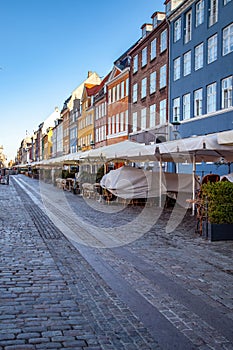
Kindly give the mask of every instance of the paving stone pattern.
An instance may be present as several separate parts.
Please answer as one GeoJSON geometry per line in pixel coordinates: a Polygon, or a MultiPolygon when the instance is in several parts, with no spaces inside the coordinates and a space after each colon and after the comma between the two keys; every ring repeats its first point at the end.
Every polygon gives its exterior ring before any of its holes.
{"type": "Polygon", "coordinates": [[[9,350],[54,349],[87,349],[91,350],[104,349],[159,349],[158,344],[130,310],[114,293],[101,278],[53,224],[47,216],[36,206],[16,183],[12,180],[9,186],[0,186],[0,227],[1,233],[0,278],[0,349],[9,350]]]}
{"type": "MultiPolygon", "coordinates": [[[[2,287],[2,291],[9,296],[9,292],[16,297],[0,304],[4,306],[14,300],[16,304],[14,312],[8,312],[10,303],[0,314],[3,318],[2,324],[6,326],[10,323],[17,329],[15,322],[18,318],[21,322],[20,333],[6,331],[0,325],[1,335],[9,333],[14,339],[3,338],[3,341],[22,341],[27,311],[21,317],[18,311],[19,303],[23,311],[25,304],[37,314],[32,317],[31,323],[38,321],[46,329],[42,331],[30,330],[38,336],[26,336],[24,345],[36,349],[45,344],[54,348],[66,348],[111,349],[164,349],[233,350],[233,277],[232,262],[233,242],[210,242],[203,239],[195,233],[195,218],[188,212],[178,227],[170,233],[166,231],[167,222],[173,215],[179,217],[179,208],[174,214],[167,208],[154,225],[147,232],[131,242],[121,246],[105,249],[83,246],[75,242],[71,244],[37,205],[24,192],[17,183],[21,184],[41,202],[39,182],[25,177],[17,176],[17,182],[12,179],[10,187],[0,187],[0,203],[7,202],[8,210],[2,209],[0,213],[0,222],[2,241],[1,263],[7,259],[8,270],[1,270],[8,273],[14,258],[23,269],[16,268],[22,272],[5,279],[13,286],[2,287]],[[43,343],[30,343],[31,339],[45,339],[43,343]],[[29,284],[29,276],[31,285],[26,287],[16,284],[22,281],[29,284]],[[17,301],[26,296],[33,299],[17,301]],[[64,322],[69,329],[62,329],[64,322]],[[28,263],[33,266],[32,271],[28,268],[28,263]],[[63,333],[51,335],[51,331],[63,333]],[[14,208],[14,213],[9,211],[9,207],[14,208]],[[34,288],[38,295],[34,295],[34,288]],[[57,312],[61,308],[63,312],[57,312]]],[[[47,207],[63,224],[63,233],[67,234],[68,230],[77,232],[81,238],[90,235],[91,244],[96,232],[96,243],[103,228],[122,226],[122,235],[129,234],[127,225],[138,217],[144,208],[137,207],[127,207],[119,209],[89,200],[84,201],[82,197],[65,192],[66,204],[55,195],[61,191],[48,184],[43,184],[43,193],[47,199],[47,207]],[[95,232],[90,232],[76,218],[80,218],[87,226],[94,223],[95,232]]],[[[148,208],[149,215],[155,215],[155,208],[148,208]]]]}

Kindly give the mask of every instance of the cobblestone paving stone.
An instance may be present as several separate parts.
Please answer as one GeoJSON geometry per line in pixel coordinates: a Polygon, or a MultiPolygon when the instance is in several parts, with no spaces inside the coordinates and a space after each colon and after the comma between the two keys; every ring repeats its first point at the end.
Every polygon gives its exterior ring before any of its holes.
{"type": "MultiPolygon", "coordinates": [[[[209,322],[201,312],[192,308],[179,297],[175,291],[176,286],[185,289],[194,300],[199,300],[201,305],[213,310],[212,317],[225,316],[232,326],[233,314],[233,294],[232,289],[233,281],[232,260],[233,242],[208,242],[194,233],[195,219],[188,213],[176,230],[170,233],[166,233],[166,225],[172,213],[166,209],[153,227],[141,237],[121,248],[105,249],[92,248],[90,252],[101,258],[104,264],[112,268],[135,290],[154,307],[180,332],[191,341],[195,349],[224,349],[228,350],[233,349],[232,336],[223,335],[214,322],[209,322]],[[162,274],[171,284],[166,287],[154,278],[158,277],[152,273],[162,274]],[[135,263],[136,258],[142,262],[135,263]],[[171,286],[174,281],[174,291],[171,286]]],[[[62,274],[68,280],[69,290],[73,295],[81,313],[89,320],[91,314],[92,328],[98,333],[104,332],[109,335],[108,341],[104,338],[98,339],[102,350],[118,346],[123,349],[123,345],[113,345],[115,341],[111,338],[114,329],[121,325],[122,312],[128,314],[127,319],[134,325],[135,319],[128,309],[90,268],[87,263],[72,246],[68,245],[72,253],[62,255],[64,240],[57,236],[59,231],[49,224],[51,229],[48,233],[43,227],[45,218],[36,206],[28,205],[26,200],[25,204],[47,246],[50,251],[50,255],[62,274]],[[101,319],[113,322],[113,330],[101,326],[101,319]],[[106,299],[111,300],[111,307],[107,308],[106,299]],[[91,272],[87,276],[87,270],[91,272]],[[113,316],[118,315],[117,320],[113,316]],[[102,305],[106,306],[103,310],[102,305]],[[116,313],[116,304],[118,308],[116,313]]],[[[142,208],[123,208],[120,213],[110,206],[105,206],[105,210],[100,214],[102,204],[91,201],[84,201],[78,196],[73,196],[70,192],[65,194],[73,212],[77,213],[87,224],[94,222],[97,231],[110,226],[114,227],[122,226],[122,231],[127,234],[127,224],[142,212],[142,208]]],[[[50,203],[51,208],[56,215],[61,216],[68,227],[73,230],[80,229],[79,224],[72,219],[72,213],[62,215],[62,206],[54,206],[50,203]]],[[[142,349],[157,348],[157,343],[146,345],[143,326],[139,324],[137,329],[142,330],[142,334],[138,330],[134,335],[133,339],[143,339],[145,345],[140,345],[142,349]]],[[[32,190],[31,183],[34,187],[33,193],[38,195],[39,183],[27,178],[28,188],[32,190]]],[[[127,336],[121,336],[127,349],[136,349],[135,344],[127,340],[127,336]]],[[[151,208],[152,216],[155,209],[151,208]]],[[[125,330],[129,326],[125,325],[125,330]]],[[[132,334],[132,330],[127,332],[132,334]]]]}
{"type": "Polygon", "coordinates": [[[53,224],[49,219],[29,198],[17,184],[12,179],[10,186],[0,186],[0,227],[1,231],[0,282],[0,349],[8,350],[55,349],[86,349],[92,350],[103,349],[159,349],[158,345],[132,312],[121,302],[101,278],[53,224]]]}

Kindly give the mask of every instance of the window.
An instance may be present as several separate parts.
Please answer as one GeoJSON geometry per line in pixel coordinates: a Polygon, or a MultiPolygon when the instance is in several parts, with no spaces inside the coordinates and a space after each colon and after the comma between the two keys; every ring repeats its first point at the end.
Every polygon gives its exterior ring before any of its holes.
{"type": "Polygon", "coordinates": [[[166,64],[160,68],[160,88],[162,88],[166,86],[166,64]]]}
{"type": "Polygon", "coordinates": [[[133,73],[136,73],[138,70],[138,55],[137,55],[133,57],[133,73]]]}
{"type": "Polygon", "coordinates": [[[174,81],[178,80],[180,77],[180,57],[179,57],[175,59],[174,62],[174,81]]]}
{"type": "Polygon", "coordinates": [[[116,101],[119,101],[120,97],[120,84],[117,84],[116,89],[116,95],[117,93],[116,97],[116,101]]]}
{"type": "Polygon", "coordinates": [[[116,87],[114,86],[112,90],[112,103],[114,103],[116,99],[116,87]]]}
{"type": "Polygon", "coordinates": [[[109,89],[108,92],[108,103],[111,104],[112,102],[112,89],[109,89]]]}
{"type": "Polygon", "coordinates": [[[122,81],[121,84],[121,99],[124,98],[124,81],[122,81]]]}
{"type": "Polygon", "coordinates": [[[192,28],[192,14],[191,10],[187,12],[185,16],[185,43],[189,42],[191,40],[192,28]]]}
{"type": "Polygon", "coordinates": [[[203,67],[203,43],[201,43],[201,44],[195,47],[195,70],[197,70],[203,67]]]}
{"type": "Polygon", "coordinates": [[[189,119],[190,119],[190,93],[186,94],[183,97],[183,118],[184,120],[189,119]]]}
{"type": "Polygon", "coordinates": [[[150,75],[150,94],[154,93],[156,90],[156,72],[152,72],[150,75]]]}
{"type": "Polygon", "coordinates": [[[142,79],[141,86],[141,99],[145,97],[146,97],[147,91],[147,78],[143,78],[145,79],[142,79]]]}
{"type": "Polygon", "coordinates": [[[223,30],[223,56],[228,54],[233,51],[233,23],[232,23],[223,30]]]}
{"type": "Polygon", "coordinates": [[[124,131],[124,126],[125,128],[124,121],[124,112],[121,112],[120,115],[120,132],[124,131]]]}
{"type": "Polygon", "coordinates": [[[197,27],[203,23],[204,21],[204,0],[201,0],[196,3],[196,27],[197,27]]]}
{"type": "Polygon", "coordinates": [[[112,134],[116,133],[115,132],[115,116],[112,116],[112,134]]]}
{"type": "Polygon", "coordinates": [[[216,83],[214,83],[207,86],[207,113],[215,112],[216,110],[216,83]]]}
{"type": "Polygon", "coordinates": [[[173,121],[179,121],[180,119],[180,97],[176,98],[173,101],[173,121]]]}
{"type": "Polygon", "coordinates": [[[127,78],[125,82],[125,96],[128,96],[129,88],[129,79],[127,78]]]}
{"type": "Polygon", "coordinates": [[[135,112],[134,111],[133,116],[132,125],[133,123],[132,128],[132,132],[137,132],[137,112],[135,112]]]}
{"type": "Polygon", "coordinates": [[[211,26],[217,22],[218,20],[218,0],[209,0],[209,6],[210,4],[209,11],[209,26],[211,26]]]}
{"type": "Polygon", "coordinates": [[[149,127],[151,128],[156,126],[156,104],[154,104],[150,106],[150,125],[149,127]]]}
{"type": "Polygon", "coordinates": [[[178,18],[174,23],[174,42],[177,42],[181,37],[181,18],[178,18]]]}
{"type": "Polygon", "coordinates": [[[156,42],[157,42],[155,38],[151,43],[151,47],[150,58],[152,61],[155,57],[156,59],[156,42]]]}
{"type": "Polygon", "coordinates": [[[222,80],[222,108],[228,108],[232,106],[232,76],[231,76],[222,80]]]}
{"type": "Polygon", "coordinates": [[[167,49],[167,29],[163,31],[160,36],[160,52],[162,52],[167,49]]]}
{"type": "Polygon", "coordinates": [[[146,128],[146,108],[143,108],[141,111],[141,130],[147,129],[146,128]]]}
{"type": "Polygon", "coordinates": [[[197,89],[199,90],[194,91],[194,116],[201,116],[202,114],[202,104],[203,96],[202,89],[197,89]]]}
{"type": "Polygon", "coordinates": [[[160,102],[160,124],[165,124],[166,122],[166,99],[165,99],[161,101],[160,102]]]}
{"type": "Polygon", "coordinates": [[[215,35],[209,38],[208,41],[208,62],[207,60],[208,64],[209,64],[215,61],[216,59],[217,61],[217,34],[215,34],[215,35]]]}
{"type": "Polygon", "coordinates": [[[191,51],[188,51],[188,52],[184,54],[184,65],[183,69],[184,67],[183,72],[184,76],[186,76],[190,74],[191,72],[191,51]]]}
{"type": "Polygon", "coordinates": [[[224,5],[225,5],[230,2],[232,1],[230,0],[224,0],[224,5]]]}
{"type": "Polygon", "coordinates": [[[116,114],[116,133],[119,133],[119,114],[116,114]]]}
{"type": "Polygon", "coordinates": [[[137,95],[138,85],[136,82],[133,86],[133,103],[137,102],[137,95]]]}
{"type": "Polygon", "coordinates": [[[144,67],[147,63],[147,47],[145,47],[142,51],[142,57],[141,66],[144,67]]]}

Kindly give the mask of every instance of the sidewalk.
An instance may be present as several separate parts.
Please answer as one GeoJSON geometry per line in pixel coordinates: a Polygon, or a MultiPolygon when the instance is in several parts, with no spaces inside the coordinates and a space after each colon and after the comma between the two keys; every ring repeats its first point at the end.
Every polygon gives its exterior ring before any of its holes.
{"type": "Polygon", "coordinates": [[[17,192],[11,180],[10,186],[0,186],[0,229],[1,233],[0,278],[0,349],[9,350],[56,349],[87,349],[91,350],[104,349],[158,349],[156,343],[142,325],[123,303],[116,296],[98,275],[80,255],[77,251],[36,206],[31,203],[28,198],[17,192]],[[34,211],[35,219],[33,223],[33,216],[29,214],[29,210],[34,211]]]}

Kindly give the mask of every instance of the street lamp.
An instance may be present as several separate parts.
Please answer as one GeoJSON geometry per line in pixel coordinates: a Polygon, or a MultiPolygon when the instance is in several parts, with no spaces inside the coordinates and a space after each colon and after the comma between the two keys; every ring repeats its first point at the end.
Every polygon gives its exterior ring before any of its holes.
{"type": "Polygon", "coordinates": [[[181,123],[179,122],[181,121],[179,121],[177,116],[175,116],[173,122],[170,123],[173,125],[173,130],[172,130],[175,140],[179,139],[178,138],[179,133],[180,135],[179,131],[179,127],[181,123]]]}

